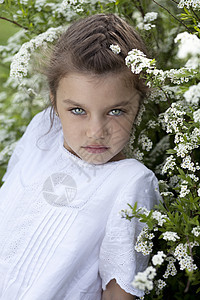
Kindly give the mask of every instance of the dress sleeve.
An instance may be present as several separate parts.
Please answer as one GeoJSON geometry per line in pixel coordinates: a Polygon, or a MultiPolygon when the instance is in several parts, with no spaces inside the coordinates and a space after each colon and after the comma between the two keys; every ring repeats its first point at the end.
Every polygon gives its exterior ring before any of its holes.
{"type": "Polygon", "coordinates": [[[139,207],[145,207],[149,210],[153,208],[155,204],[158,204],[161,199],[158,188],[157,180],[153,172],[147,169],[140,174],[132,177],[120,193],[112,209],[107,223],[105,235],[100,249],[99,266],[99,272],[102,279],[102,287],[104,291],[110,280],[115,279],[119,286],[128,293],[139,297],[143,296],[143,291],[133,288],[132,281],[137,273],[145,270],[148,264],[149,257],[135,251],[134,246],[138,236],[145,224],[138,221],[138,219],[134,218],[130,221],[121,217],[120,210],[129,208],[128,203],[133,206],[137,201],[139,207]]]}
{"type": "Polygon", "coordinates": [[[33,140],[33,134],[34,130],[38,125],[38,124],[41,119],[41,117],[42,111],[35,116],[33,118],[27,127],[23,135],[16,143],[16,145],[8,163],[7,169],[2,179],[2,181],[6,181],[7,178],[10,174],[14,168],[18,163],[24,152],[28,145],[29,147],[30,145],[30,144],[33,140]]]}

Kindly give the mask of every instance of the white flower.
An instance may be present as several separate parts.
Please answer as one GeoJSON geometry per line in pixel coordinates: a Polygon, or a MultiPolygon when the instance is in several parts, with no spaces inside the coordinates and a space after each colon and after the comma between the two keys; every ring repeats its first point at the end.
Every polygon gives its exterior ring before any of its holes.
{"type": "Polygon", "coordinates": [[[153,211],[152,216],[152,218],[158,221],[158,225],[160,226],[164,225],[162,224],[165,223],[168,218],[167,215],[163,214],[162,214],[158,211],[154,210],[156,211],[153,211]]]}
{"type": "Polygon", "coordinates": [[[194,122],[199,123],[200,123],[200,109],[199,109],[193,113],[194,122]]]}
{"type": "Polygon", "coordinates": [[[139,137],[138,142],[140,145],[141,143],[142,150],[150,151],[152,149],[153,145],[152,141],[145,135],[143,134],[139,137]]]}
{"type": "Polygon", "coordinates": [[[181,189],[180,193],[180,197],[183,198],[188,194],[190,193],[190,189],[189,191],[187,184],[189,183],[187,181],[183,181],[182,184],[181,186],[180,184],[181,189]]]}
{"type": "Polygon", "coordinates": [[[168,278],[169,275],[174,276],[178,273],[177,272],[174,262],[176,261],[176,259],[170,256],[171,257],[168,257],[167,256],[166,261],[170,261],[169,262],[167,266],[167,268],[163,276],[163,278],[166,278],[164,279],[168,278]]]}
{"type": "Polygon", "coordinates": [[[110,48],[114,54],[118,54],[122,51],[121,50],[120,48],[119,45],[112,45],[114,44],[110,45],[110,48]]]}
{"type": "Polygon", "coordinates": [[[144,156],[144,152],[143,154],[139,149],[135,149],[133,153],[134,158],[140,161],[142,161],[144,156]]]}
{"type": "Polygon", "coordinates": [[[154,24],[146,23],[148,24],[144,24],[144,30],[148,30],[146,31],[150,30],[150,29],[155,27],[155,25],[154,24]]]}
{"type": "Polygon", "coordinates": [[[132,284],[134,287],[144,291],[144,290],[148,290],[149,291],[153,289],[153,280],[156,275],[156,269],[151,266],[150,266],[143,272],[138,272],[138,273],[135,277],[133,282],[132,283],[132,284]]]}
{"type": "Polygon", "coordinates": [[[125,58],[125,62],[128,67],[130,67],[132,72],[136,74],[138,74],[144,69],[153,70],[155,67],[155,61],[154,63],[152,59],[147,58],[145,54],[141,51],[137,49],[134,49],[128,52],[128,56],[125,58]]]}
{"type": "Polygon", "coordinates": [[[147,22],[145,23],[150,22],[151,22],[157,19],[158,13],[156,12],[149,12],[145,14],[144,18],[144,22],[147,22]]]}
{"type": "Polygon", "coordinates": [[[166,256],[163,251],[158,251],[157,254],[152,257],[152,261],[153,265],[157,266],[155,265],[161,265],[163,263],[164,259],[166,256]]]}
{"type": "Polygon", "coordinates": [[[200,40],[195,34],[191,34],[187,32],[183,32],[183,33],[178,34],[174,41],[175,41],[176,44],[179,40],[180,41],[179,48],[177,55],[180,58],[187,58],[188,55],[196,56],[199,55],[200,51],[200,40]]]}
{"type": "Polygon", "coordinates": [[[176,161],[174,157],[172,156],[174,155],[171,155],[168,157],[167,158],[164,165],[162,169],[162,174],[164,174],[168,172],[171,173],[172,170],[173,172],[175,165],[176,167],[176,162],[174,161],[176,161]],[[168,171],[169,170],[171,171],[168,171]]]}
{"type": "Polygon", "coordinates": [[[0,4],[3,4],[4,2],[4,0],[0,0],[0,4]]]}
{"type": "Polygon", "coordinates": [[[48,42],[52,42],[56,39],[58,38],[59,34],[63,31],[63,27],[60,26],[56,28],[50,28],[45,32],[39,35],[28,42],[24,43],[21,47],[19,51],[13,58],[10,69],[10,76],[12,77],[21,79],[23,77],[27,75],[28,71],[28,67],[29,61],[33,52],[39,47],[44,46],[42,47],[46,47],[48,42]]]}
{"type": "Polygon", "coordinates": [[[198,246],[200,244],[196,243],[190,243],[190,245],[186,243],[187,244],[183,244],[181,243],[175,248],[174,255],[177,259],[179,262],[180,266],[180,270],[188,269],[186,270],[191,271],[198,269],[197,268],[196,264],[193,263],[193,259],[190,255],[189,257],[188,253],[187,253],[189,246],[191,250],[194,246],[198,246]]]}
{"type": "Polygon", "coordinates": [[[194,69],[198,68],[199,64],[199,57],[197,56],[192,56],[192,57],[188,59],[185,65],[185,67],[192,69],[194,69]]]}
{"type": "Polygon", "coordinates": [[[198,237],[200,234],[200,226],[196,226],[198,227],[194,227],[191,232],[193,235],[194,233],[194,236],[198,237]]]}
{"type": "Polygon", "coordinates": [[[153,241],[152,243],[151,240],[154,236],[154,234],[148,232],[148,228],[147,226],[143,228],[141,232],[137,238],[136,244],[135,245],[135,249],[137,252],[141,252],[143,255],[147,255],[151,253],[153,245],[153,241]]]}
{"type": "Polygon", "coordinates": [[[190,86],[188,90],[184,93],[184,97],[187,102],[190,103],[194,104],[198,104],[200,99],[200,83],[199,83],[196,85],[190,86]]]}
{"type": "Polygon", "coordinates": [[[200,187],[197,191],[198,196],[200,197],[200,187]]]}
{"type": "Polygon", "coordinates": [[[161,290],[162,289],[167,285],[165,281],[161,279],[160,279],[156,282],[154,283],[158,286],[156,287],[161,290]]]}
{"type": "Polygon", "coordinates": [[[200,7],[200,5],[199,0],[180,0],[179,5],[178,3],[178,8],[183,8],[185,5],[189,10],[190,6],[194,9],[199,9],[200,7]]]}
{"type": "Polygon", "coordinates": [[[162,234],[163,238],[164,239],[168,241],[176,241],[177,239],[181,239],[180,238],[176,232],[167,231],[162,234]]]}
{"type": "Polygon", "coordinates": [[[181,162],[181,167],[185,169],[187,169],[194,172],[196,171],[195,164],[191,161],[191,157],[189,155],[184,158],[182,164],[181,162]]]}

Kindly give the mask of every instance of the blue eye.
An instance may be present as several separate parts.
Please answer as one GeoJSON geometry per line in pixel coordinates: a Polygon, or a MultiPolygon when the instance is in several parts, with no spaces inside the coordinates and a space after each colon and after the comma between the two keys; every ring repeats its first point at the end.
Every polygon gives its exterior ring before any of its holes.
{"type": "Polygon", "coordinates": [[[123,114],[123,111],[120,109],[114,109],[110,111],[109,114],[113,116],[119,116],[123,114]]]}
{"type": "Polygon", "coordinates": [[[73,114],[78,115],[84,115],[85,113],[85,111],[81,108],[74,108],[70,110],[73,114]]]}

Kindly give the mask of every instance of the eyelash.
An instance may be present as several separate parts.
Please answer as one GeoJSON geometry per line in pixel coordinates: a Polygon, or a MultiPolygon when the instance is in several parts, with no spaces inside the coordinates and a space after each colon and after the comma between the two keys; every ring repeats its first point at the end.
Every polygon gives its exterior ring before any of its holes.
{"type": "MultiPolygon", "coordinates": [[[[74,112],[77,110],[81,110],[83,112],[85,111],[81,108],[77,107],[75,108],[69,109],[70,112],[75,115],[79,115],[80,116],[81,115],[85,115],[85,113],[78,113],[74,112]]],[[[126,112],[124,110],[120,109],[114,109],[109,112],[118,111],[121,113],[119,114],[114,115],[116,114],[110,115],[112,116],[120,116],[124,114],[126,112]]]]}

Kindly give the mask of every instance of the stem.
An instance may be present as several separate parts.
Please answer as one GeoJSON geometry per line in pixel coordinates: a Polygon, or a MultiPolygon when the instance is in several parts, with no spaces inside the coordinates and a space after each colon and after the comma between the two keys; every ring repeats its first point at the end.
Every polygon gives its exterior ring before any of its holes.
{"type": "Polygon", "coordinates": [[[189,277],[187,283],[185,290],[184,289],[184,293],[187,293],[189,289],[190,285],[190,282],[189,277]]]}
{"type": "MultiPolygon", "coordinates": [[[[192,247],[191,249],[191,247],[188,236],[186,236],[187,241],[189,248],[190,254],[193,261],[192,247]]],[[[184,292],[185,293],[187,293],[189,289],[190,285],[190,279],[188,278],[187,284],[185,289],[184,292]]]]}
{"type": "Polygon", "coordinates": [[[16,22],[7,18],[3,17],[0,16],[0,19],[2,19],[12,23],[20,27],[21,28],[26,29],[24,30],[28,30],[28,28],[23,26],[16,22]]]}
{"type": "Polygon", "coordinates": [[[145,13],[141,4],[140,0],[136,0],[137,3],[135,4],[138,9],[141,13],[143,18],[144,18],[145,14],[145,13]]]}
{"type": "Polygon", "coordinates": [[[170,11],[160,4],[158,3],[154,0],[152,0],[152,1],[163,9],[167,11],[170,15],[180,23],[191,33],[193,33],[182,21],[174,16],[170,11]]]}
{"type": "Polygon", "coordinates": [[[158,85],[158,87],[164,94],[166,98],[169,105],[171,105],[171,102],[167,94],[160,85],[159,87],[158,85]]]}

